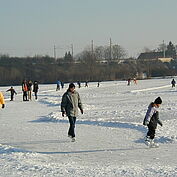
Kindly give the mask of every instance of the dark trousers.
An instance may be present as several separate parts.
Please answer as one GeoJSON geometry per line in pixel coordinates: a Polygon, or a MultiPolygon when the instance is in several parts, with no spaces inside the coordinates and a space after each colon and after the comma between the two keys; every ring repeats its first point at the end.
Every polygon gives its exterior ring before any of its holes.
{"type": "Polygon", "coordinates": [[[28,101],[27,95],[27,91],[23,91],[23,101],[28,101]]]}
{"type": "Polygon", "coordinates": [[[69,118],[70,127],[69,128],[68,135],[74,137],[75,137],[75,130],[74,132],[75,127],[76,117],[69,116],[68,118],[69,118]]]}
{"type": "Polygon", "coordinates": [[[37,101],[37,92],[35,92],[35,98],[37,101]]]}
{"type": "Polygon", "coordinates": [[[148,129],[147,136],[151,137],[150,138],[150,139],[154,139],[155,135],[155,128],[153,126],[149,125],[148,124],[148,129]]]}
{"type": "Polygon", "coordinates": [[[15,94],[11,94],[11,101],[13,101],[14,95],[15,94]]]}

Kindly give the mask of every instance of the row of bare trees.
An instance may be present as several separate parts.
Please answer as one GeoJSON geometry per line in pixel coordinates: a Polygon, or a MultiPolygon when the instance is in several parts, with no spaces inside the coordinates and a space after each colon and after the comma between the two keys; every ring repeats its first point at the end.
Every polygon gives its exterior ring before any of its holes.
{"type": "MultiPolygon", "coordinates": [[[[90,49],[85,50],[73,58],[70,52],[67,52],[63,58],[56,59],[52,57],[46,56],[23,57],[11,57],[7,55],[0,55],[0,85],[12,85],[21,84],[23,79],[37,80],[41,83],[54,83],[58,80],[61,80],[65,82],[84,81],[114,80],[121,79],[127,79],[133,77],[140,76],[139,73],[146,73],[149,77],[156,76],[172,75],[176,75],[177,71],[177,64],[176,60],[170,63],[163,63],[159,61],[150,61],[152,62],[139,61],[136,59],[129,59],[123,60],[119,62],[120,59],[125,59],[127,54],[124,48],[119,45],[114,45],[110,47],[108,46],[101,46],[95,47],[94,51],[90,49]]],[[[171,43],[167,46],[167,50],[174,52],[174,47],[171,43]]]]}
{"type": "Polygon", "coordinates": [[[89,52],[90,54],[91,52],[92,57],[93,57],[98,60],[110,60],[125,59],[127,56],[128,55],[125,49],[121,46],[117,44],[110,47],[111,46],[99,46],[95,47],[95,48],[93,52],[91,48],[86,48],[85,50],[80,53],[76,55],[76,59],[81,59],[81,60],[87,56],[89,52]]]}

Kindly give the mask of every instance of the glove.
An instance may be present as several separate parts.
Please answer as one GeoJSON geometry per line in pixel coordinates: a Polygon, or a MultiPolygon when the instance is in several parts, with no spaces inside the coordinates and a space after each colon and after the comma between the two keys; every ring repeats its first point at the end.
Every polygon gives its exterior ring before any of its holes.
{"type": "Polygon", "coordinates": [[[83,114],[83,109],[79,110],[81,111],[81,114],[83,114]]]}
{"type": "Polygon", "coordinates": [[[67,112],[62,112],[62,117],[64,117],[66,113],[67,112]]]}
{"type": "Polygon", "coordinates": [[[158,124],[161,126],[163,126],[162,122],[159,120],[158,119],[158,124]]]}
{"type": "Polygon", "coordinates": [[[149,123],[150,122],[146,120],[144,123],[145,126],[146,124],[146,127],[149,123]]]}
{"type": "Polygon", "coordinates": [[[5,104],[2,104],[2,108],[5,108],[5,104]]]}

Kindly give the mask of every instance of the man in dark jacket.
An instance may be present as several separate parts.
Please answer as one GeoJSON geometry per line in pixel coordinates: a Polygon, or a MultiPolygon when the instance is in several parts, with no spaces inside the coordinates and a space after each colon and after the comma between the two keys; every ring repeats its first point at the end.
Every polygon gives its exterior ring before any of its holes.
{"type": "Polygon", "coordinates": [[[83,115],[83,109],[80,97],[78,92],[76,91],[75,90],[75,86],[72,82],[69,86],[68,90],[64,94],[62,97],[61,108],[62,116],[67,115],[69,120],[70,125],[68,133],[68,136],[71,137],[73,142],[75,141],[75,130],[74,132],[75,126],[76,118],[78,115],[78,107],[83,115]]]}

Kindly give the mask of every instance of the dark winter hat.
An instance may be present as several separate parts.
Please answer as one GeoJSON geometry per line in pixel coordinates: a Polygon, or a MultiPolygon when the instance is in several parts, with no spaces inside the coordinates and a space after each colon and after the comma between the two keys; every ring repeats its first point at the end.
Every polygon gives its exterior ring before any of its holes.
{"type": "Polygon", "coordinates": [[[75,85],[72,83],[69,84],[69,90],[71,88],[75,88],[75,85]]]}
{"type": "Polygon", "coordinates": [[[162,99],[159,97],[155,99],[154,103],[157,104],[162,104],[162,99]]]}

